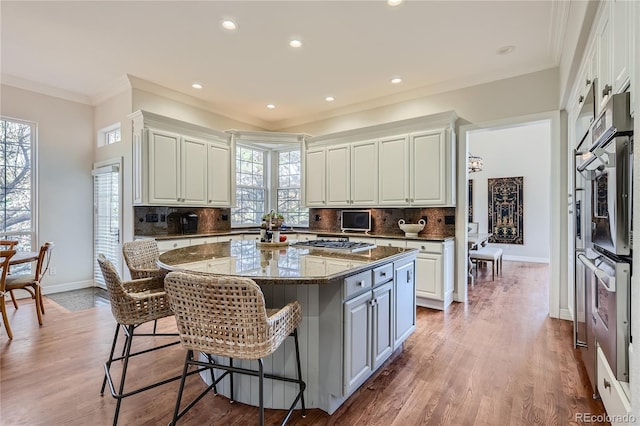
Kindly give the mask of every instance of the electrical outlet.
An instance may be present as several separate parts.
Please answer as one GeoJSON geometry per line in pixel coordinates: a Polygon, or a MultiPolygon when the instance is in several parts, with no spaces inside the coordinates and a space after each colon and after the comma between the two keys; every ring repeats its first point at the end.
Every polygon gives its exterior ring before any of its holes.
{"type": "Polygon", "coordinates": [[[57,273],[57,269],[54,267],[50,267],[49,270],[49,275],[51,276],[55,276],[57,273]]]}

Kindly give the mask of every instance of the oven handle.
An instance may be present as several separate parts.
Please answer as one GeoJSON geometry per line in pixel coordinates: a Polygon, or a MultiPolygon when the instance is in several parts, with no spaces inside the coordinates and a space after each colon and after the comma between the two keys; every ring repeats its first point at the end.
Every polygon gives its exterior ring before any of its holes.
{"type": "Polygon", "coordinates": [[[578,259],[595,275],[598,280],[605,288],[608,292],[615,293],[616,289],[615,277],[609,276],[606,272],[599,268],[588,258],[584,254],[579,254],[578,259]]]}

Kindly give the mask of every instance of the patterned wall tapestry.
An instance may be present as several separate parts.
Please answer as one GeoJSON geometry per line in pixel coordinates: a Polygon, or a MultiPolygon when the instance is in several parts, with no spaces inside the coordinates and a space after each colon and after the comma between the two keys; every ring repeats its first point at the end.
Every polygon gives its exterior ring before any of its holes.
{"type": "Polygon", "coordinates": [[[473,222],[473,180],[469,180],[468,183],[468,221],[469,223],[473,222]]]}
{"type": "Polygon", "coordinates": [[[523,177],[511,177],[509,178],[498,178],[488,179],[488,229],[493,235],[488,241],[492,243],[517,244],[523,245],[523,177]]]}

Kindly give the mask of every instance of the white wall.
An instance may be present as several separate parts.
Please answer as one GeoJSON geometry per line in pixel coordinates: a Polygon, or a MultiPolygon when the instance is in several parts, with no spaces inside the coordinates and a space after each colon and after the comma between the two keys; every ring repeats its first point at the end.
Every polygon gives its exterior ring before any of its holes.
{"type": "Polygon", "coordinates": [[[93,223],[93,190],[91,172],[93,156],[92,141],[94,137],[93,119],[94,109],[89,106],[9,86],[1,85],[0,116],[32,121],[37,124],[38,190],[37,207],[39,215],[37,226],[37,244],[52,240],[56,245],[53,252],[51,264],[57,271],[56,276],[47,276],[43,281],[43,289],[45,293],[83,287],[92,285],[93,223]]]}
{"type": "Polygon", "coordinates": [[[548,160],[550,153],[550,123],[546,121],[522,126],[474,131],[468,133],[468,150],[471,154],[482,157],[485,166],[482,171],[468,174],[473,181],[473,221],[479,223],[480,232],[488,232],[488,178],[523,176],[524,238],[524,245],[506,244],[492,244],[503,249],[505,259],[548,263],[550,250],[550,164],[548,160]]]}

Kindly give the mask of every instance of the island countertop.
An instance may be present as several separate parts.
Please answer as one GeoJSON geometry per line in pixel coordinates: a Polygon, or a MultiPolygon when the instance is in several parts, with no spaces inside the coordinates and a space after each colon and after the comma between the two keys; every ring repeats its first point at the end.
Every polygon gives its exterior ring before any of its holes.
{"type": "Polygon", "coordinates": [[[181,270],[216,273],[250,277],[260,284],[317,284],[330,283],[389,262],[393,262],[407,258],[414,258],[419,250],[382,246],[356,252],[316,249],[289,245],[279,246],[261,246],[254,240],[237,240],[233,241],[195,245],[171,250],[160,255],[158,265],[165,270],[181,270]],[[326,261],[342,262],[347,266],[343,270],[321,273],[316,272],[304,267],[304,257],[311,257],[326,261]],[[225,270],[218,269],[213,271],[205,269],[208,262],[229,260],[225,270]]]}

